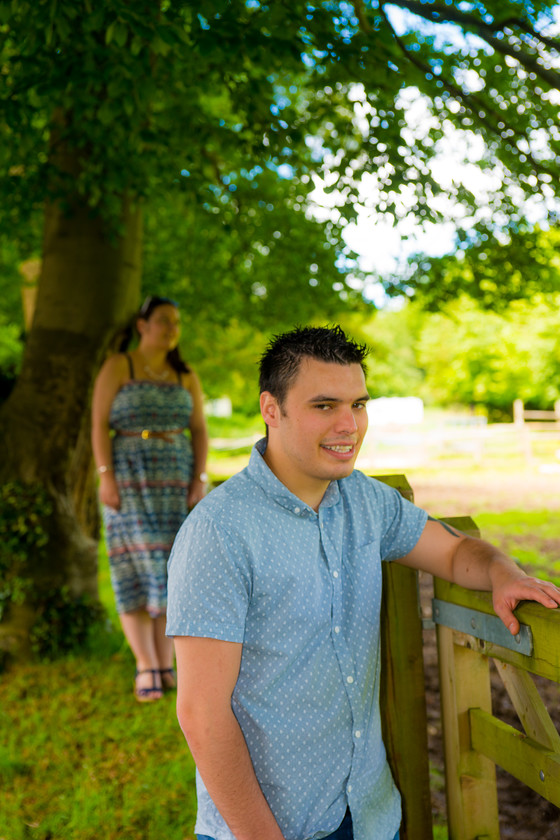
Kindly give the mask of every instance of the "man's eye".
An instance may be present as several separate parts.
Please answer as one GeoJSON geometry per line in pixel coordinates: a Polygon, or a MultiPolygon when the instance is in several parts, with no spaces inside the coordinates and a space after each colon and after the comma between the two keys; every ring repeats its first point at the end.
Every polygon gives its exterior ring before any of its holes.
{"type": "Polygon", "coordinates": [[[331,408],[332,407],[328,404],[316,404],[316,408],[320,410],[326,410],[331,408]]]}
{"type": "Polygon", "coordinates": [[[355,403],[354,406],[354,408],[360,409],[364,409],[366,408],[366,404],[364,403],[355,403]]]}

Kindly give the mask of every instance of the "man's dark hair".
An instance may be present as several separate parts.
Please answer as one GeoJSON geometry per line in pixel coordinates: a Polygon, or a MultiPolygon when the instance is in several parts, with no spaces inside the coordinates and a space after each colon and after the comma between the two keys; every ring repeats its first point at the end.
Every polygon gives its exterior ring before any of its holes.
{"type": "Polygon", "coordinates": [[[339,325],[331,327],[298,327],[289,332],[273,337],[261,358],[259,382],[260,393],[268,391],[275,397],[279,405],[283,406],[289,388],[297,376],[303,358],[312,358],[320,361],[344,365],[359,364],[366,371],[364,360],[369,351],[366,345],[359,344],[348,338],[339,325]]]}

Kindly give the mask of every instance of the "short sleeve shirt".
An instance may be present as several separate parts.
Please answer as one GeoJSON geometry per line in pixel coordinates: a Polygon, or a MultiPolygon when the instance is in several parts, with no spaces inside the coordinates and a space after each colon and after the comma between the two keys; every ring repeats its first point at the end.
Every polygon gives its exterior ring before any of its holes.
{"type": "MultiPolygon", "coordinates": [[[[192,511],[177,536],[169,562],[167,632],[171,636],[209,637],[243,644],[240,672],[231,703],[247,743],[257,778],[286,840],[317,840],[336,830],[350,806],[356,840],[392,840],[400,824],[400,798],[392,779],[382,740],[379,708],[381,563],[402,557],[414,548],[426,524],[427,514],[401,497],[398,492],[358,471],[329,485],[317,512],[296,497],[275,477],[262,458],[266,443],[263,439],[254,447],[248,467],[213,491],[192,511]]],[[[236,840],[197,775],[198,813],[195,832],[222,840],[236,840]]]]}

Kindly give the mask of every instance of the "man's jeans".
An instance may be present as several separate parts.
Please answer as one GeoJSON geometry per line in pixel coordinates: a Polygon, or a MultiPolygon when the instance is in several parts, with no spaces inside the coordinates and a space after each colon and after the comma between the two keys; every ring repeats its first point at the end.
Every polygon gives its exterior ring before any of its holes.
{"type": "MultiPolygon", "coordinates": [[[[325,840],[353,840],[353,831],[351,815],[348,809],[346,815],[342,823],[336,831],[322,839],[325,840]]],[[[200,840],[212,840],[214,839],[204,835],[195,835],[200,840]]],[[[398,831],[393,840],[399,840],[399,832],[398,831]]]]}

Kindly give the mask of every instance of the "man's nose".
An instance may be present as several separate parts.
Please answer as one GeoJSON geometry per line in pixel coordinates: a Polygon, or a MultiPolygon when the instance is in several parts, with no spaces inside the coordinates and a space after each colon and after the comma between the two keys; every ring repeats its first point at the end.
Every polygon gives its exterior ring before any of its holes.
{"type": "Polygon", "coordinates": [[[337,431],[354,434],[358,428],[357,420],[353,410],[350,406],[349,408],[343,408],[340,413],[337,419],[337,431]]]}

